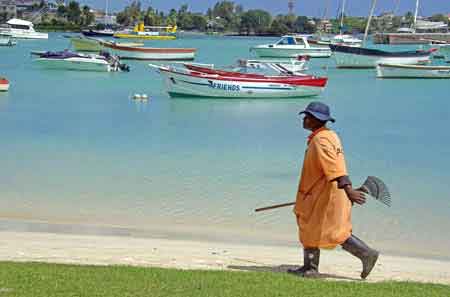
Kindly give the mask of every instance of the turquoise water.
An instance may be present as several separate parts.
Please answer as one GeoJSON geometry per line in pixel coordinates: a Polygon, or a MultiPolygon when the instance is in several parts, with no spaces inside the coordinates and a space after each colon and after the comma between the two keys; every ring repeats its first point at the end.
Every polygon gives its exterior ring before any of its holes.
{"type": "MultiPolygon", "coordinates": [[[[202,239],[293,246],[297,244],[297,229],[291,207],[255,214],[253,208],[295,200],[298,178],[308,133],[302,129],[296,113],[312,100],[321,100],[329,104],[337,120],[332,126],[342,136],[351,177],[355,184],[361,183],[368,174],[384,178],[394,196],[391,209],[371,200],[363,207],[355,207],[353,213],[354,233],[385,253],[450,259],[450,182],[450,140],[446,131],[450,124],[450,80],[381,80],[375,78],[375,70],[337,70],[332,59],[312,60],[310,67],[313,73],[330,76],[325,93],[313,99],[263,100],[169,98],[164,91],[161,77],[144,62],[130,61],[131,73],[98,73],[46,70],[34,66],[30,54],[31,50],[62,50],[70,44],[60,33],[51,33],[48,41],[20,41],[16,47],[0,49],[0,73],[11,81],[10,92],[0,94],[0,230],[52,231],[202,239]],[[147,93],[151,99],[146,102],[129,99],[133,93],[147,93]]],[[[146,42],[152,45],[198,47],[197,62],[227,65],[249,56],[249,47],[275,40],[263,38],[199,37],[192,36],[169,42],[146,42]]]]}

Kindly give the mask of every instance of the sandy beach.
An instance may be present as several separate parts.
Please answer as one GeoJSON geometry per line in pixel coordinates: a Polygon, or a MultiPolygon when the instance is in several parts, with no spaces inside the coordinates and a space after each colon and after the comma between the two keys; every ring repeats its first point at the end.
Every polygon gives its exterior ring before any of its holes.
{"type": "MultiPolygon", "coordinates": [[[[108,236],[98,236],[26,232],[12,232],[2,231],[0,235],[0,261],[34,261],[56,263],[106,265],[126,265],[188,269],[258,271],[265,271],[284,272],[289,268],[301,263],[301,256],[300,249],[289,247],[233,244],[201,241],[177,240],[108,236]]],[[[429,282],[446,284],[450,284],[450,262],[426,259],[381,255],[379,260],[368,280],[375,282],[388,280],[429,282]]],[[[359,275],[361,268],[359,260],[339,249],[331,251],[322,251],[320,271],[324,278],[360,281],[359,275]]]]}

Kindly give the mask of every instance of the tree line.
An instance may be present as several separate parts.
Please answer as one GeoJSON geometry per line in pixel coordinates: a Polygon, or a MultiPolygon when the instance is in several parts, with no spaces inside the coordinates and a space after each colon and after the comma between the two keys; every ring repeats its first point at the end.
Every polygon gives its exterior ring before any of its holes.
{"type": "MultiPolygon", "coordinates": [[[[214,6],[207,9],[206,13],[198,13],[190,11],[188,4],[181,5],[179,9],[172,9],[167,12],[151,7],[143,8],[140,0],[136,0],[116,14],[117,23],[122,26],[130,26],[142,21],[146,26],[163,26],[176,25],[182,30],[194,30],[202,32],[232,32],[245,35],[261,35],[268,34],[279,35],[294,32],[311,34],[321,30],[319,18],[309,18],[305,16],[285,15],[281,14],[273,16],[267,11],[260,9],[245,10],[243,6],[232,1],[219,1],[214,6]]],[[[94,23],[95,18],[89,6],[85,5],[81,7],[78,2],[72,0],[66,5],[60,5],[57,10],[57,18],[51,20],[50,24],[58,24],[65,23],[77,27],[85,27],[94,23]]],[[[404,16],[395,16],[391,18],[375,18],[371,26],[371,31],[392,31],[406,23],[413,23],[413,14],[409,12],[404,16]]],[[[367,19],[362,17],[355,17],[345,16],[345,32],[363,32],[367,19]]],[[[332,33],[339,32],[339,18],[331,19],[332,33]]],[[[429,19],[436,21],[449,21],[445,15],[437,14],[429,19]]]]}

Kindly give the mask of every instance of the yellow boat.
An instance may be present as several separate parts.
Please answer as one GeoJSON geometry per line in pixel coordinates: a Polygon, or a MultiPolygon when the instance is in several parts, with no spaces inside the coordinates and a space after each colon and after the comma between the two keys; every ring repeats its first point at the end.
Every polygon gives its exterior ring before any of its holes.
{"type": "Polygon", "coordinates": [[[119,38],[134,39],[157,40],[172,40],[176,39],[177,26],[146,26],[141,22],[134,27],[133,31],[126,31],[115,33],[112,37],[119,38]]]}

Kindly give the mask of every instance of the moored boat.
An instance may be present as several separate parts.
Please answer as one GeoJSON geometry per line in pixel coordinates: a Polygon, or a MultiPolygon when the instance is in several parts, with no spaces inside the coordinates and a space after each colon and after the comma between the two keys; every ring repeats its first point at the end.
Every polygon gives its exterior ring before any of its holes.
{"type": "Polygon", "coordinates": [[[157,40],[172,40],[176,39],[177,26],[144,26],[144,23],[140,23],[135,25],[134,30],[127,30],[120,32],[116,32],[113,36],[116,38],[134,39],[157,40]]]}
{"type": "Polygon", "coordinates": [[[215,64],[186,63],[184,64],[186,68],[196,71],[219,74],[224,71],[231,72],[236,72],[244,74],[269,74],[274,73],[278,74],[305,75],[303,71],[307,70],[306,64],[309,60],[309,56],[300,56],[296,59],[266,59],[262,60],[248,59],[241,59],[237,61],[237,65],[229,66],[224,69],[216,69],[215,64]]]}
{"type": "Polygon", "coordinates": [[[312,96],[320,94],[326,85],[327,81],[326,77],[283,75],[271,76],[251,74],[245,74],[233,72],[224,72],[220,75],[216,73],[208,73],[168,66],[162,66],[149,64],[149,66],[157,69],[164,78],[167,90],[170,96],[218,97],[221,98],[290,98],[312,96]]]}
{"type": "Polygon", "coordinates": [[[0,46],[13,46],[17,44],[17,43],[10,35],[0,34],[0,46]]]}
{"type": "Polygon", "coordinates": [[[7,91],[9,90],[9,86],[10,86],[9,82],[6,78],[2,77],[0,77],[0,91],[7,91]]]}
{"type": "Polygon", "coordinates": [[[377,64],[382,63],[405,64],[425,64],[430,62],[430,55],[437,49],[424,50],[406,51],[392,52],[376,49],[331,44],[330,47],[332,49],[335,59],[337,68],[375,68],[377,64]]]}
{"type": "Polygon", "coordinates": [[[377,77],[382,78],[446,78],[450,78],[450,66],[436,66],[412,65],[394,64],[382,63],[377,65],[377,77]]]}
{"type": "Polygon", "coordinates": [[[120,63],[119,59],[107,53],[101,54],[103,55],[83,54],[72,52],[65,50],[66,51],[52,52],[51,51],[40,53],[33,53],[38,55],[38,58],[33,61],[44,68],[51,69],[69,70],[90,71],[110,72],[119,71],[129,71],[128,66],[120,63]]]}
{"type": "Polygon", "coordinates": [[[48,33],[35,32],[33,23],[28,21],[19,19],[13,18],[6,23],[6,27],[0,28],[0,34],[5,34],[18,39],[48,39],[48,33]]]}
{"type": "Polygon", "coordinates": [[[282,58],[295,58],[300,55],[304,55],[309,56],[315,58],[330,57],[332,53],[328,47],[320,46],[312,47],[308,42],[307,37],[300,35],[285,35],[279,40],[273,44],[260,45],[252,47],[251,50],[255,52],[257,56],[261,57],[282,58]]]}
{"type": "Polygon", "coordinates": [[[81,31],[84,36],[95,37],[112,37],[115,33],[116,32],[111,29],[96,30],[94,29],[86,29],[81,31]]]}
{"type": "Polygon", "coordinates": [[[97,52],[101,51],[103,47],[97,39],[93,38],[80,36],[75,36],[77,37],[71,37],[70,40],[74,49],[77,51],[90,52],[97,52]]]}
{"type": "Polygon", "coordinates": [[[102,40],[101,43],[104,47],[112,50],[114,54],[124,59],[152,60],[192,60],[195,58],[196,50],[195,48],[160,48],[137,46],[133,46],[125,45],[113,42],[102,40]]]}

